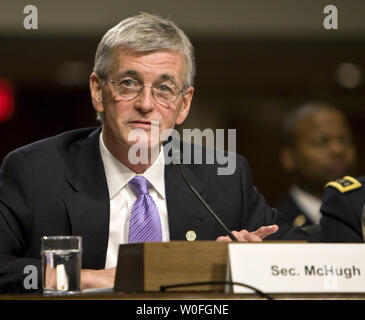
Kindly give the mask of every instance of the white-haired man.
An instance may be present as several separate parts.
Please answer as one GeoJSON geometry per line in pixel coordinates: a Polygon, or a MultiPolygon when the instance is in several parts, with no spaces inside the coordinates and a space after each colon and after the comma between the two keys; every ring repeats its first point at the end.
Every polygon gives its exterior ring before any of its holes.
{"type": "MultiPolygon", "coordinates": [[[[92,101],[102,127],[75,130],[21,148],[9,154],[3,163],[0,173],[0,287],[12,290],[21,290],[24,265],[33,264],[40,270],[40,238],[44,235],[77,235],[83,238],[83,257],[81,277],[82,288],[113,287],[119,243],[191,239],[226,241],[230,240],[209,215],[205,208],[186,185],[177,166],[165,163],[166,154],[162,145],[164,139],[153,139],[152,131],[157,130],[161,135],[183,122],[188,115],[194,91],[193,82],[195,70],[192,44],[187,37],[173,22],[153,15],[143,13],[124,20],[106,33],[97,48],[94,70],[90,77],[90,85],[92,101]],[[145,133],[144,148],[157,150],[143,163],[136,163],[130,159],[130,149],[142,139],[131,138],[136,133],[145,133]]],[[[190,182],[215,211],[239,241],[259,241],[272,234],[279,239],[304,239],[308,236],[299,230],[291,229],[282,216],[269,206],[253,186],[249,168],[244,158],[234,155],[237,162],[236,171],[231,175],[217,175],[217,165],[194,164],[184,165],[186,175],[190,182]]]]}

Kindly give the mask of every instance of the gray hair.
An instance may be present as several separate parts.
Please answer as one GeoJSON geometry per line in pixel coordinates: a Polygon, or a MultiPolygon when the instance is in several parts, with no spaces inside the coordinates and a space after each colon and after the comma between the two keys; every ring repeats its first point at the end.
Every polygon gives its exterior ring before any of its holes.
{"type": "MultiPolygon", "coordinates": [[[[168,19],[164,19],[158,16],[142,12],[135,16],[124,19],[118,24],[106,32],[99,44],[96,52],[94,66],[93,70],[101,79],[105,80],[112,67],[112,56],[116,48],[123,48],[138,52],[151,52],[161,50],[169,50],[182,53],[185,59],[184,87],[193,85],[195,73],[195,68],[194,51],[191,42],[185,34],[175,23],[168,19]]],[[[98,120],[101,120],[101,114],[97,115],[98,120]]]]}

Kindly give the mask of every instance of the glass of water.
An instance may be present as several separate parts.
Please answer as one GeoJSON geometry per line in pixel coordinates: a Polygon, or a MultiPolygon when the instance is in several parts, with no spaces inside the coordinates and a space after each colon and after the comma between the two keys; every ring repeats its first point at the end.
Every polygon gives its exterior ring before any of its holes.
{"type": "Polygon", "coordinates": [[[65,295],[80,294],[81,290],[80,285],[80,280],[82,257],[82,239],[78,236],[45,236],[41,238],[42,275],[43,291],[43,295],[65,295]]]}

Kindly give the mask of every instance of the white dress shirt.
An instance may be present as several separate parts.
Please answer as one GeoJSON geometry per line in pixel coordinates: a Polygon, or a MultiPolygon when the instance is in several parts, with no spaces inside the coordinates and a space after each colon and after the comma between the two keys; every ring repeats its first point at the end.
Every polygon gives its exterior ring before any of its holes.
{"type": "MultiPolygon", "coordinates": [[[[99,139],[99,143],[101,155],[103,161],[110,198],[110,211],[109,234],[105,268],[107,269],[116,267],[117,263],[119,244],[128,243],[130,215],[133,205],[138,196],[133,188],[129,186],[128,182],[137,174],[127,167],[114,157],[105,146],[101,133],[99,139]]],[[[156,204],[159,212],[162,230],[162,241],[169,241],[169,233],[167,209],[165,191],[165,181],[164,176],[165,162],[163,148],[161,148],[160,154],[154,163],[141,175],[147,179],[149,192],[156,204]]]]}
{"type": "Polygon", "coordinates": [[[319,223],[321,216],[320,210],[321,204],[321,200],[296,186],[291,186],[290,191],[291,196],[292,196],[299,206],[306,214],[314,224],[319,224],[319,223]]]}

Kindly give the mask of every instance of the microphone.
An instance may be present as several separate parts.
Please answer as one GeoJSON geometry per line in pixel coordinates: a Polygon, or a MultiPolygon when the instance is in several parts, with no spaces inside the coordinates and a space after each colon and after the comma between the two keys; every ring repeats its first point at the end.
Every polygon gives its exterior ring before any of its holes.
{"type": "Polygon", "coordinates": [[[178,161],[173,161],[174,164],[178,164],[184,180],[185,182],[197,198],[198,198],[208,211],[213,219],[216,223],[225,233],[225,234],[229,236],[232,241],[238,241],[238,239],[234,236],[223,222],[218,216],[205,201],[201,196],[191,184],[186,177],[185,173],[183,168],[181,155],[180,151],[176,150],[172,150],[173,156],[173,158],[177,160],[178,161]]]}

